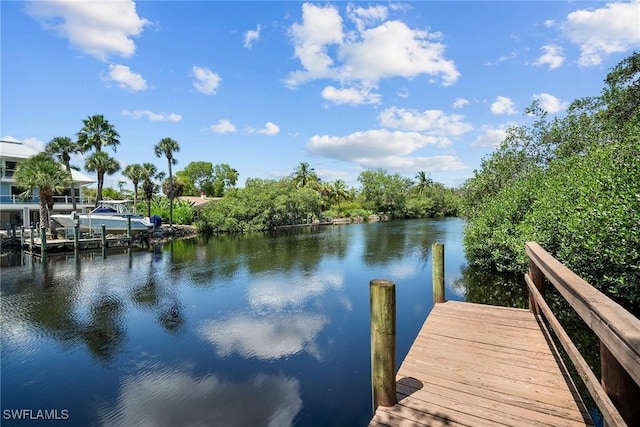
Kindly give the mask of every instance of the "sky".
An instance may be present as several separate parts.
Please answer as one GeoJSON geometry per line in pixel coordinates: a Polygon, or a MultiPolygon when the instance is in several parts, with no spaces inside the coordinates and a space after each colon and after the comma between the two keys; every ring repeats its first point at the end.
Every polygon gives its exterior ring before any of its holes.
{"type": "MultiPolygon", "coordinates": [[[[411,178],[425,170],[435,180],[453,188],[464,183],[503,139],[507,128],[532,120],[522,112],[537,98],[550,117],[563,114],[572,100],[601,93],[608,70],[640,48],[640,0],[622,2],[554,1],[295,2],[291,1],[121,1],[0,1],[1,95],[0,135],[14,137],[39,150],[57,135],[74,138],[87,117],[100,113],[116,127],[122,141],[113,154],[124,168],[128,164],[150,162],[167,171],[166,159],[154,156],[153,146],[166,136],[179,142],[175,172],[195,161],[226,163],[239,172],[239,187],[249,178],[280,178],[290,175],[301,162],[308,162],[324,181],[342,180],[354,187],[361,171],[379,168],[411,178]]],[[[121,173],[106,178],[105,185],[117,188],[121,173]]],[[[83,166],[83,156],[76,156],[71,163],[83,166]]]]}

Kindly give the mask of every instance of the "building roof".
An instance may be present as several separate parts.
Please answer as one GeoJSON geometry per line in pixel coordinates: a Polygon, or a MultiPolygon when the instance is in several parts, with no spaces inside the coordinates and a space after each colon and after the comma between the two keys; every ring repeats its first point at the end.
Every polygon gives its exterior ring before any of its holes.
{"type": "Polygon", "coordinates": [[[22,142],[11,136],[6,136],[1,138],[0,139],[0,157],[12,158],[19,159],[27,159],[34,156],[38,154],[38,151],[34,149],[24,145],[22,142]]]}
{"type": "Polygon", "coordinates": [[[205,197],[205,198],[197,196],[182,196],[177,199],[179,199],[183,201],[190,202],[194,204],[194,207],[199,207],[207,203],[212,202],[218,201],[222,199],[221,197],[205,197]]]}

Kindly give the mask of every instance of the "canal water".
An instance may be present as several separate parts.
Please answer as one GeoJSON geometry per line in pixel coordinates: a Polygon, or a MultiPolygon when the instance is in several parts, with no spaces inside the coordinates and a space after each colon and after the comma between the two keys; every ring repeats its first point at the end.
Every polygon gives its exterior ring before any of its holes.
{"type": "Polygon", "coordinates": [[[2,425],[29,425],[15,417],[66,419],[60,425],[95,426],[363,426],[371,419],[369,332],[369,280],[381,278],[395,281],[397,297],[397,359],[400,364],[432,306],[430,247],[433,242],[445,242],[445,270],[447,299],[464,300],[468,291],[464,276],[468,276],[462,245],[463,220],[456,219],[418,220],[289,230],[273,234],[235,235],[177,241],[142,251],[111,253],[104,259],[98,254],[84,254],[79,258],[49,256],[45,263],[27,258],[1,271],[1,387],[2,425]]]}

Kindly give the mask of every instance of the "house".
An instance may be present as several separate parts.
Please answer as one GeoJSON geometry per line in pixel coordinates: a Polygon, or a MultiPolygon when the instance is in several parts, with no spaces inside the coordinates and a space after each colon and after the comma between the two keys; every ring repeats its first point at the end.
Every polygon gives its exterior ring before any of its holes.
{"type": "MultiPolygon", "coordinates": [[[[15,185],[13,176],[20,162],[38,154],[38,151],[27,146],[17,139],[10,136],[0,137],[0,229],[10,229],[12,225],[28,228],[39,221],[39,197],[37,189],[26,199],[19,196],[26,190],[15,185]]],[[[84,199],[82,195],[82,185],[93,184],[95,180],[72,169],[72,177],[75,184],[76,209],[82,211],[94,205],[84,199]]],[[[71,212],[72,208],[71,188],[67,188],[62,192],[54,196],[54,211],[59,212],[71,212]]]]}
{"type": "Polygon", "coordinates": [[[221,197],[207,197],[203,194],[200,196],[182,196],[177,198],[177,199],[191,204],[193,208],[194,215],[194,219],[198,219],[200,215],[201,210],[205,205],[209,203],[213,203],[217,202],[223,198],[221,197]]]}

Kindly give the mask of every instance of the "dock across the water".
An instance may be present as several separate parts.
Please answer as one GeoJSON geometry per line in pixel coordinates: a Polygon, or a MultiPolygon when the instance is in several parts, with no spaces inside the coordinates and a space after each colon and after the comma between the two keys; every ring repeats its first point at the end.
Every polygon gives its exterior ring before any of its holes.
{"type": "Polygon", "coordinates": [[[395,286],[391,281],[371,281],[372,351],[372,389],[375,412],[369,426],[578,426],[593,425],[591,417],[581,398],[555,343],[559,342],[565,350],[601,412],[606,426],[640,426],[640,321],[559,263],[535,243],[527,243],[531,269],[526,278],[530,291],[531,309],[520,309],[451,301],[444,302],[443,265],[438,266],[437,255],[444,250],[434,244],[434,306],[399,369],[395,372],[395,359],[388,347],[395,345],[395,286]],[[544,276],[552,283],[601,340],[601,380],[597,379],[564,331],[544,300],[544,276]]]}

